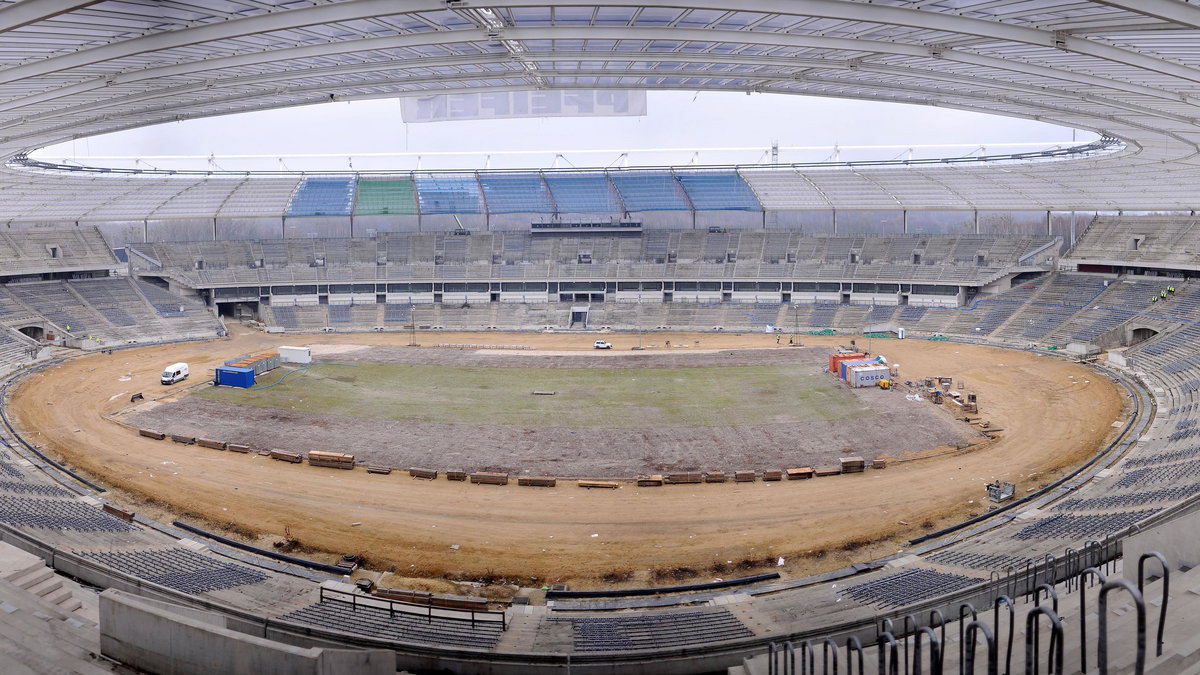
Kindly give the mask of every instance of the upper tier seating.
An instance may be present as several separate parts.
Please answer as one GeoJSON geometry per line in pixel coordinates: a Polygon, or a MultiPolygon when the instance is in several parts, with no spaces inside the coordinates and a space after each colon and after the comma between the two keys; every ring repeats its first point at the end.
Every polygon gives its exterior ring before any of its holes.
{"type": "Polygon", "coordinates": [[[287,211],[287,216],[347,216],[351,214],[354,201],[355,182],[352,178],[342,177],[329,177],[327,178],[305,178],[297,188],[287,211]]]}
{"type": "Polygon", "coordinates": [[[363,179],[358,182],[357,197],[354,208],[354,215],[412,215],[417,213],[417,208],[414,182],[409,179],[363,179]]]}
{"type": "Polygon", "coordinates": [[[698,210],[729,210],[760,211],[762,207],[745,181],[735,171],[684,172],[676,172],[677,179],[683,186],[694,208],[698,210]]]}
{"type": "Polygon", "coordinates": [[[637,171],[609,173],[610,178],[620,194],[627,212],[659,210],[688,210],[690,206],[682,187],[673,176],[659,172],[637,171]]]}
{"type": "Polygon", "coordinates": [[[605,174],[597,172],[582,172],[569,174],[546,174],[544,178],[552,194],[559,213],[618,213],[624,211],[612,185],[605,174]]]}
{"type": "Polygon", "coordinates": [[[1189,216],[1097,216],[1080,237],[1065,260],[1080,263],[1116,264],[1129,267],[1167,267],[1182,266],[1195,269],[1200,265],[1200,218],[1189,216]]]}
{"type": "Polygon", "coordinates": [[[508,173],[502,174],[484,173],[479,175],[479,181],[489,213],[516,213],[523,212],[550,213],[556,210],[552,206],[549,190],[539,173],[508,173]]]}
{"type": "Polygon", "coordinates": [[[96,227],[67,227],[63,228],[41,228],[0,231],[0,275],[12,276],[64,270],[113,268],[120,265],[96,227]]]}
{"type": "Polygon", "coordinates": [[[430,174],[418,175],[415,181],[420,212],[424,214],[477,214],[483,212],[480,187],[473,173],[461,174],[430,174]]]}

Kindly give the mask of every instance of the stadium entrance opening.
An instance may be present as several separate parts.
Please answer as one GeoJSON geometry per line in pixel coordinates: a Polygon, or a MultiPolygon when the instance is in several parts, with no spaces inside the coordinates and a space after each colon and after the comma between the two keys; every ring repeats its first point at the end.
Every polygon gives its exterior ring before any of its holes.
{"type": "Polygon", "coordinates": [[[570,327],[575,328],[573,327],[587,328],[589,308],[590,307],[577,305],[578,306],[572,306],[570,317],[570,327]]]}
{"type": "Polygon", "coordinates": [[[45,333],[44,329],[40,326],[26,326],[18,329],[22,334],[39,341],[44,339],[45,333]]]}

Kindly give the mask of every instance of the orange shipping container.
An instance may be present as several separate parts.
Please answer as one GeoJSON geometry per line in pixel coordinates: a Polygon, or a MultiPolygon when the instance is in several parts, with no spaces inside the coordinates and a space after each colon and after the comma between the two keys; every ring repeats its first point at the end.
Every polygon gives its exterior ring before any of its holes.
{"type": "Polygon", "coordinates": [[[855,359],[862,359],[864,354],[856,352],[852,352],[850,353],[834,353],[829,356],[829,362],[828,371],[836,374],[840,372],[840,362],[844,360],[855,359]]]}

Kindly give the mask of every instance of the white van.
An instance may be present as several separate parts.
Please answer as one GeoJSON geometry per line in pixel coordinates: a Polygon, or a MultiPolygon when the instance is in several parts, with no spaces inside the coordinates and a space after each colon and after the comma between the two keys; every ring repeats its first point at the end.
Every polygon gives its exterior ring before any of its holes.
{"type": "Polygon", "coordinates": [[[167,366],[163,372],[160,380],[162,385],[170,385],[181,381],[187,378],[189,374],[188,363],[179,362],[167,366]]]}

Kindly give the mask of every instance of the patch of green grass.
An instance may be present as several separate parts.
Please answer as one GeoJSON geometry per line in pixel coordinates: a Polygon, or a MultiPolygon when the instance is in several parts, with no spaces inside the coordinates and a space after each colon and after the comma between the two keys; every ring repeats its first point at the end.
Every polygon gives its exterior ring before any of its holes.
{"type": "MultiPolygon", "coordinates": [[[[663,426],[749,425],[843,419],[861,413],[862,407],[851,392],[832,378],[811,373],[811,366],[768,366],[654,369],[481,368],[361,363],[354,367],[315,364],[307,370],[293,374],[274,387],[250,390],[216,387],[200,390],[193,395],[243,405],[393,420],[542,427],[548,426],[625,428],[663,426]],[[533,391],[555,391],[554,396],[532,395],[533,391]]],[[[263,377],[259,387],[275,382],[290,369],[282,368],[263,377]]]]}

